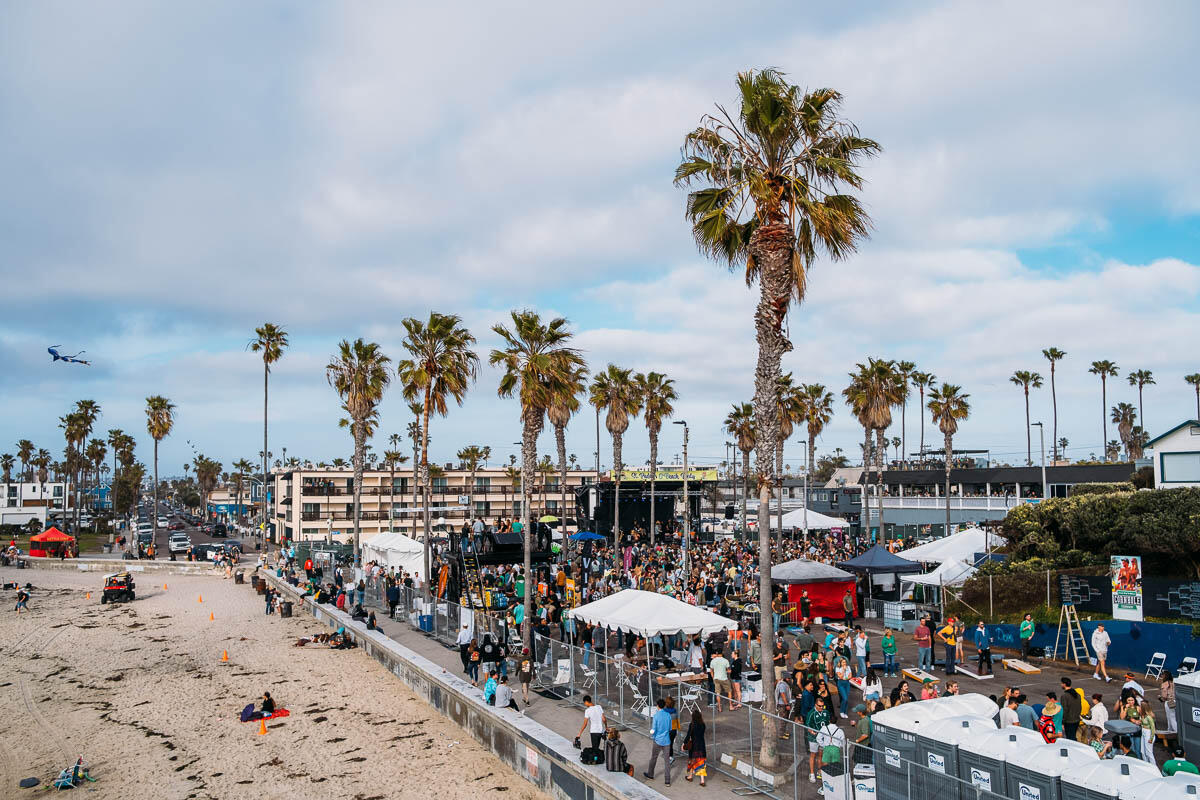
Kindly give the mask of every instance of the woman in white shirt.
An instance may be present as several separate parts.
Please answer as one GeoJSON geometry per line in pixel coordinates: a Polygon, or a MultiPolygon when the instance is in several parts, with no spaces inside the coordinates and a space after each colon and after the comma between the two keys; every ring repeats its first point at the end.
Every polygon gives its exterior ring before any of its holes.
{"type": "Polygon", "coordinates": [[[865,680],[862,688],[865,700],[880,700],[882,696],[882,685],[881,681],[876,674],[873,668],[868,668],[865,680]]]}

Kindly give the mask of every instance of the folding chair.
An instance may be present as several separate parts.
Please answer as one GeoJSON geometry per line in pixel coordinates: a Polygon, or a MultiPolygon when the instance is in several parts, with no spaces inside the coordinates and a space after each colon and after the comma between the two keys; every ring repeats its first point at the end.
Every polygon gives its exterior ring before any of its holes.
{"type": "Polygon", "coordinates": [[[1197,667],[1197,657],[1186,657],[1182,659],[1176,673],[1180,675],[1191,673],[1196,671],[1197,667]]]}
{"type": "Polygon", "coordinates": [[[1154,677],[1160,677],[1165,664],[1166,654],[1162,652],[1155,652],[1152,656],[1151,660],[1147,665],[1145,677],[1149,678],[1154,677]]]}

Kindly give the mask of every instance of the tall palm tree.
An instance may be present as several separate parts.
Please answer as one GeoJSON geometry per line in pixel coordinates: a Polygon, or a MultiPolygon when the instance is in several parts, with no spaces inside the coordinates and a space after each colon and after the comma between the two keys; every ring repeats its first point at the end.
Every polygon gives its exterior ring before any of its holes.
{"type": "Polygon", "coordinates": [[[1023,388],[1025,407],[1027,443],[1027,465],[1032,465],[1031,434],[1029,403],[1029,393],[1030,387],[1039,388],[1043,385],[1043,378],[1039,373],[1026,370],[1017,370],[1010,378],[1010,382],[1023,388]]]}
{"type": "Polygon", "coordinates": [[[261,353],[264,366],[264,433],[262,455],[262,525],[259,535],[265,537],[268,523],[268,511],[267,504],[269,475],[268,420],[268,400],[269,376],[272,365],[278,361],[289,344],[287,331],[281,326],[268,322],[255,329],[255,338],[248,343],[248,348],[253,352],[261,353]]]}
{"type": "Polygon", "coordinates": [[[807,384],[800,387],[799,400],[802,419],[807,428],[808,438],[807,468],[810,476],[815,468],[815,440],[822,433],[825,426],[832,420],[834,395],[821,384],[807,384]]]}
{"type": "Polygon", "coordinates": [[[734,438],[735,445],[742,454],[743,464],[743,488],[741,500],[739,525],[744,535],[746,528],[747,498],[748,493],[750,454],[756,447],[756,430],[753,406],[749,403],[732,404],[734,405],[724,421],[724,431],[734,438]]]}
{"type": "Polygon", "coordinates": [[[641,398],[631,370],[619,368],[610,363],[604,371],[597,372],[589,389],[589,402],[595,408],[606,411],[605,425],[612,439],[613,455],[613,468],[615,484],[614,505],[613,544],[617,546],[620,540],[620,491],[623,467],[623,436],[628,428],[631,419],[641,411],[641,398]]]}
{"type": "Polygon", "coordinates": [[[36,449],[34,445],[30,440],[24,439],[18,441],[17,446],[17,456],[21,463],[21,481],[32,481],[32,477],[29,472],[32,464],[32,458],[36,453],[36,449]]]}
{"type": "Polygon", "coordinates": [[[79,482],[75,489],[75,514],[77,527],[80,513],[88,463],[84,450],[87,441],[101,412],[101,407],[93,400],[87,399],[76,401],[75,411],[80,417],[80,431],[81,437],[76,444],[76,449],[82,470],[79,482]]]}
{"type": "Polygon", "coordinates": [[[912,374],[911,379],[913,385],[918,389],[920,397],[919,411],[921,416],[920,419],[920,441],[919,452],[924,452],[924,428],[925,394],[927,389],[931,390],[935,387],[936,377],[933,373],[921,371],[917,371],[912,374]]]}
{"type": "Polygon", "coordinates": [[[202,514],[203,518],[208,519],[208,498],[217,485],[221,476],[222,464],[207,457],[202,454],[197,454],[193,461],[193,468],[196,478],[197,487],[200,494],[202,514]]]}
{"type": "Polygon", "coordinates": [[[94,487],[95,491],[92,501],[92,507],[94,512],[99,510],[100,481],[99,477],[108,449],[104,439],[92,439],[89,443],[85,452],[85,456],[95,476],[94,487]]]}
{"type": "MultiPolygon", "coordinates": [[[[390,481],[388,494],[389,498],[389,509],[388,513],[389,525],[389,532],[394,531],[394,502],[392,498],[392,493],[395,483],[395,470],[397,465],[408,462],[408,456],[403,454],[397,449],[389,449],[384,451],[383,457],[385,466],[389,469],[390,475],[390,481]]],[[[398,438],[398,435],[394,434],[390,438],[398,438]]]]}
{"type": "Polygon", "coordinates": [[[1197,407],[1197,419],[1200,420],[1200,373],[1195,373],[1184,376],[1185,383],[1186,382],[1194,387],[1196,393],[1197,407]]]}
{"type": "Polygon", "coordinates": [[[151,516],[154,541],[157,541],[157,532],[159,504],[158,451],[160,441],[171,433],[175,420],[174,414],[175,406],[165,396],[155,395],[146,398],[147,431],[154,441],[154,477],[153,490],[154,504],[151,516]]]}
{"type": "MultiPolygon", "coordinates": [[[[378,344],[358,338],[352,343],[346,340],[340,342],[338,352],[325,367],[327,381],[343,400],[344,407],[352,420],[351,431],[354,441],[354,475],[353,492],[354,534],[353,538],[355,565],[360,561],[361,495],[363,466],[368,423],[376,414],[386,388],[390,384],[389,358],[383,353],[378,344]]],[[[428,565],[426,565],[426,582],[428,586],[428,565]]]]}
{"type": "Polygon", "coordinates": [[[247,458],[241,458],[232,465],[238,472],[240,478],[237,485],[238,490],[237,505],[237,512],[239,516],[247,516],[243,513],[242,504],[242,495],[247,480],[252,474],[254,470],[254,464],[247,458]]]}
{"type": "Polygon", "coordinates": [[[802,421],[799,388],[794,385],[792,373],[779,377],[779,404],[778,413],[780,424],[780,433],[775,452],[775,472],[778,492],[777,509],[777,527],[782,537],[783,523],[783,451],[786,440],[792,436],[796,424],[802,421]]]}
{"type": "Polygon", "coordinates": [[[1138,426],[1144,430],[1143,399],[1143,389],[1145,385],[1153,385],[1156,383],[1151,370],[1138,369],[1129,373],[1127,377],[1129,385],[1137,387],[1138,393],[1138,426]]]}
{"type": "Polygon", "coordinates": [[[1042,349],[1042,355],[1050,362],[1050,378],[1052,397],[1053,429],[1052,438],[1053,460],[1057,462],[1059,454],[1058,450],[1057,419],[1056,387],[1055,382],[1056,362],[1065,358],[1066,352],[1054,347],[1042,349]]]}
{"type": "Polygon", "coordinates": [[[577,371],[585,365],[579,351],[569,346],[572,336],[565,318],[555,318],[546,323],[532,310],[511,311],[512,329],[498,323],[491,329],[502,339],[502,348],[493,349],[489,356],[489,364],[503,368],[503,374],[497,389],[499,397],[517,396],[521,410],[522,434],[520,483],[524,541],[523,574],[526,586],[523,599],[525,624],[521,628],[526,648],[532,646],[532,569],[531,558],[533,534],[530,513],[532,474],[535,465],[537,440],[544,425],[547,410],[554,401],[555,396],[565,391],[564,386],[576,380],[577,371]]]}
{"type": "MultiPolygon", "coordinates": [[[[447,400],[452,399],[461,407],[470,384],[474,382],[478,372],[479,358],[472,348],[476,340],[458,316],[431,312],[426,322],[409,316],[402,321],[406,331],[402,345],[411,355],[397,364],[397,376],[401,383],[405,400],[411,403],[420,401],[422,406],[421,482],[425,499],[423,517],[425,570],[428,577],[431,567],[431,526],[432,486],[428,462],[428,437],[431,412],[443,417],[448,414],[447,400]]],[[[430,581],[426,580],[428,600],[430,581]]]]}
{"type": "Polygon", "coordinates": [[[902,454],[898,460],[902,464],[906,464],[907,453],[906,436],[906,413],[907,399],[910,393],[910,382],[916,371],[916,366],[913,362],[901,360],[897,362],[896,367],[897,373],[902,383],[902,398],[901,402],[902,420],[900,443],[902,454]]]}
{"type": "Polygon", "coordinates": [[[894,361],[890,360],[869,358],[867,364],[857,364],[857,372],[850,374],[851,383],[843,393],[861,423],[875,433],[874,458],[875,462],[877,503],[876,514],[880,540],[884,537],[886,532],[883,504],[883,492],[882,479],[887,446],[886,430],[892,422],[891,408],[901,403],[903,386],[894,361]]]}
{"type": "MultiPolygon", "coordinates": [[[[3,483],[7,485],[12,482],[12,470],[16,463],[15,457],[10,453],[0,454],[0,469],[3,473],[3,483]]],[[[22,504],[18,497],[18,507],[22,504]]]]}
{"type": "MultiPolygon", "coordinates": [[[[565,519],[567,504],[567,488],[566,484],[567,458],[565,439],[565,429],[571,418],[581,406],[579,396],[586,391],[587,369],[578,366],[568,380],[559,385],[547,410],[547,417],[555,431],[556,448],[559,464],[562,505],[560,516],[565,519]]],[[[566,523],[562,522],[562,527],[564,536],[563,543],[570,557],[570,541],[566,534],[566,523]]]]}
{"type": "Polygon", "coordinates": [[[857,372],[848,374],[851,380],[850,385],[841,392],[854,416],[863,429],[864,437],[862,448],[862,471],[860,480],[861,508],[860,528],[869,538],[871,529],[870,497],[868,492],[872,457],[872,437],[873,423],[867,393],[864,387],[866,382],[866,368],[859,363],[857,372]]]}
{"type": "Polygon", "coordinates": [[[470,472],[470,481],[468,493],[471,497],[471,505],[467,516],[475,516],[473,496],[475,492],[477,469],[484,464],[490,456],[490,447],[475,445],[470,445],[459,450],[456,455],[460,462],[460,467],[470,472]]]}
{"type": "Polygon", "coordinates": [[[64,487],[63,500],[63,523],[65,528],[67,521],[68,499],[73,503],[73,510],[78,511],[78,504],[74,499],[74,495],[79,483],[76,475],[80,468],[80,460],[77,456],[86,440],[86,424],[84,415],[78,411],[73,411],[59,418],[59,426],[64,432],[65,446],[63,462],[66,481],[68,485],[64,487]]]}
{"type": "Polygon", "coordinates": [[[931,391],[928,405],[932,420],[944,434],[945,460],[945,534],[950,535],[950,474],[953,454],[952,439],[958,428],[959,422],[968,418],[970,410],[967,394],[962,394],[960,386],[943,383],[940,387],[931,391]]]}
{"type": "Polygon", "coordinates": [[[651,371],[645,374],[638,373],[635,377],[636,386],[643,408],[643,418],[649,437],[651,470],[650,474],[651,494],[650,517],[650,539],[652,545],[655,541],[656,527],[656,477],[658,462],[658,443],[663,421],[672,417],[674,412],[673,402],[678,399],[673,380],[660,373],[651,371]]]}
{"type": "MultiPolygon", "coordinates": [[[[44,486],[49,478],[49,470],[52,464],[51,455],[46,449],[42,448],[38,450],[31,456],[30,465],[36,469],[35,476],[39,485],[38,492],[40,498],[44,493],[44,486]]],[[[46,513],[49,514],[49,506],[46,513]]]]}
{"type": "MultiPolygon", "coordinates": [[[[1102,384],[1102,423],[1103,441],[1108,443],[1107,433],[1108,411],[1106,396],[1106,382],[1108,377],[1117,377],[1119,373],[1117,364],[1109,360],[1098,360],[1092,362],[1089,373],[1100,377],[1102,384]]],[[[1108,462],[1110,449],[1106,443],[1104,460],[1108,462]]]]}
{"type": "Polygon", "coordinates": [[[1137,419],[1136,409],[1129,403],[1121,402],[1112,408],[1111,419],[1118,427],[1118,433],[1120,440],[1126,451],[1127,458],[1132,459],[1138,457],[1135,453],[1138,444],[1133,434],[1137,419]]]}
{"type": "Polygon", "coordinates": [[[112,510],[115,521],[117,508],[115,498],[115,492],[117,481],[119,476],[118,469],[118,459],[122,455],[126,438],[130,438],[124,433],[122,429],[109,429],[107,433],[107,442],[113,455],[112,478],[112,484],[110,490],[110,499],[112,502],[112,510]]]}
{"type": "MultiPolygon", "coordinates": [[[[733,116],[719,105],[684,139],[683,160],[674,173],[676,185],[700,185],[687,196],[687,213],[700,251],[735,268],[744,268],[748,285],[758,280],[760,297],[754,317],[758,347],[754,400],[760,520],[769,521],[772,461],[779,435],[777,383],[782,355],[792,348],[783,328],[790,303],[804,300],[808,271],[820,250],[835,260],[850,255],[870,228],[870,219],[857,197],[843,191],[862,187],[858,163],[880,151],[877,142],[859,136],[857,129],[838,115],[842,96],[831,88],[807,92],[787,83],[780,72],[771,69],[741,73],[736,77],[741,106],[733,116]]],[[[760,596],[766,604],[772,595],[769,523],[759,525],[760,596]]],[[[764,730],[761,758],[767,767],[778,762],[776,732],[772,721],[764,730]]],[[[760,632],[764,641],[773,641],[774,632],[769,619],[760,632]]],[[[775,710],[773,693],[763,703],[768,714],[775,710]]]]}

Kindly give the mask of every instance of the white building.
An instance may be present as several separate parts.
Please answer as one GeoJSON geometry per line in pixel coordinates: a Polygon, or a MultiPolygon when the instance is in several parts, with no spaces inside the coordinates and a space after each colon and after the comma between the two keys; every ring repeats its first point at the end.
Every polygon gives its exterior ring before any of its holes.
{"type": "Polygon", "coordinates": [[[1187,420],[1146,443],[1146,448],[1152,452],[1155,488],[1200,487],[1200,420],[1187,420]]]}
{"type": "Polygon", "coordinates": [[[67,484],[60,482],[39,483],[35,482],[0,483],[0,524],[9,524],[24,525],[34,518],[45,524],[49,511],[57,511],[60,515],[64,506],[69,507],[74,504],[67,484]]]}

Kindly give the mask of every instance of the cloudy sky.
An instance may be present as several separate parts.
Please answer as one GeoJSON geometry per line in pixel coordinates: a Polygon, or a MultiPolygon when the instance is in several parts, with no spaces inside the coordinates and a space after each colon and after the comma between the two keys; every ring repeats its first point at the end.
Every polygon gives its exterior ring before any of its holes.
{"type": "MultiPolygon", "coordinates": [[[[1123,371],[1108,400],[1137,400],[1122,378],[1130,368],[1152,369],[1158,382],[1145,396],[1146,426],[1153,434],[1195,413],[1195,396],[1181,376],[1200,370],[1200,161],[1195,154],[1200,115],[1199,9],[1192,3],[859,4],[814,10],[792,3],[728,3],[310,4],[270,2],[105,3],[10,4],[0,31],[0,451],[13,452],[20,436],[59,452],[58,418],[80,397],[103,406],[99,428],[138,432],[140,458],[150,459],[143,399],[161,392],[178,406],[176,431],[162,447],[162,472],[175,475],[196,448],[227,463],[261,449],[262,364],[244,348],[255,326],[269,320],[287,327],[293,343],[272,377],[272,450],[317,460],[349,455],[351,446],[322,368],[342,338],[370,337],[399,359],[402,318],[435,310],[462,315],[486,352],[496,341],[488,329],[516,306],[569,317],[590,362],[664,371],[679,383],[679,415],[692,425],[692,461],[718,462],[726,455],[720,423],[731,403],[751,398],[753,296],[741,280],[696,254],[671,177],[683,136],[715,102],[731,103],[736,71],[773,65],[803,86],[833,86],[846,94],[845,114],[885,150],[866,170],[874,235],[855,258],[814,268],[808,300],[788,321],[795,346],[784,368],[840,392],[853,365],[869,356],[907,359],[970,392],[974,409],[956,442],[1016,463],[1025,448],[1022,396],[1007,380],[1015,369],[1049,370],[1039,352],[1052,344],[1069,353],[1058,372],[1059,428],[1077,458],[1101,450],[1099,385],[1085,370],[1093,359],[1114,359],[1123,371]],[[92,367],[52,364],[44,348],[86,349],[92,367]]],[[[497,375],[485,368],[467,404],[433,425],[433,456],[448,461],[463,443],[486,444],[505,463],[519,434],[515,402],[496,399],[497,375]]],[[[841,403],[818,449],[855,451],[862,435],[841,403]]],[[[585,413],[570,433],[569,450],[591,464],[595,421],[585,413]]],[[[409,414],[395,389],[383,403],[382,434],[404,431],[409,414]]],[[[626,449],[628,463],[647,459],[643,428],[635,422],[626,449]]],[[[1049,420],[1049,388],[1034,393],[1033,417],[1049,420]]],[[[679,451],[678,428],[670,428],[660,452],[669,463],[679,451]]],[[[916,409],[909,405],[908,440],[917,439],[916,409]]]]}

